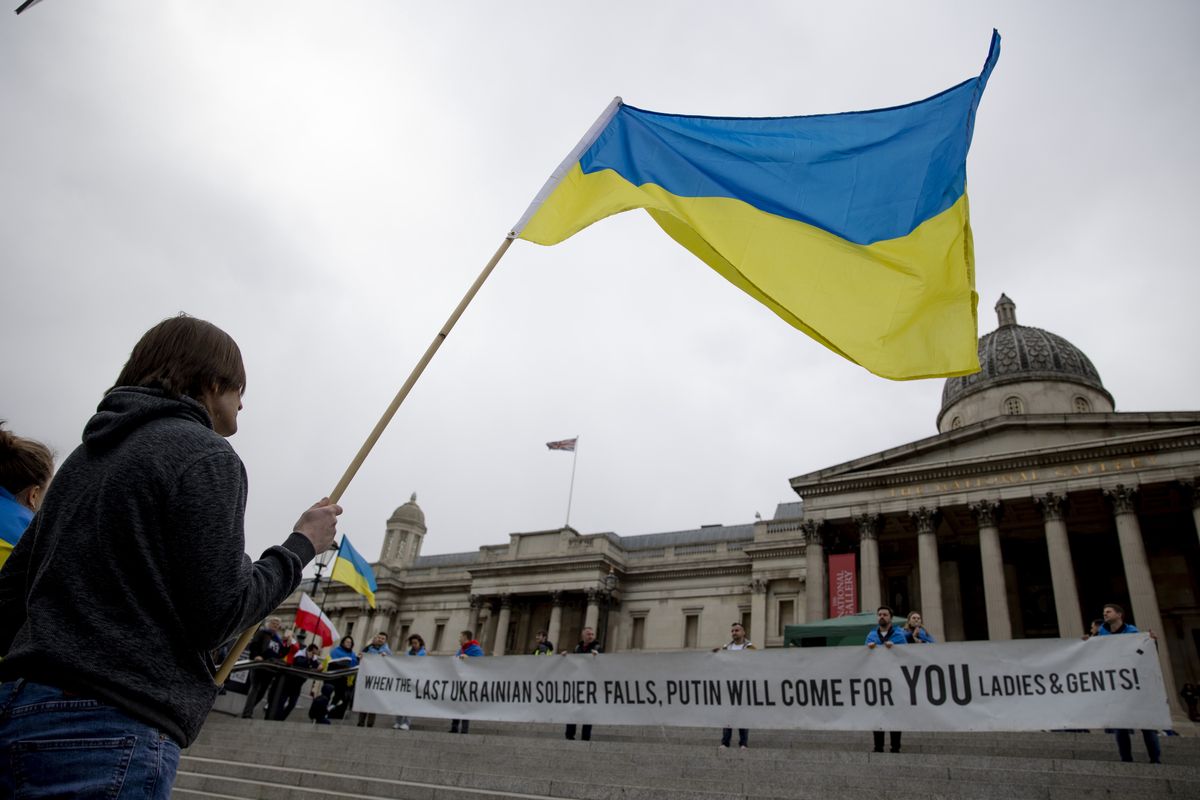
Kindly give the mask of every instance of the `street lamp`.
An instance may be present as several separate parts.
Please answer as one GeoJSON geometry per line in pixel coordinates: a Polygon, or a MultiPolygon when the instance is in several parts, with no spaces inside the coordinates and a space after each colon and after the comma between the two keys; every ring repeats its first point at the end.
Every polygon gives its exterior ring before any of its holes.
{"type": "Polygon", "coordinates": [[[619,580],[615,572],[615,568],[610,567],[608,574],[602,579],[604,604],[603,622],[601,626],[602,631],[601,646],[603,650],[607,651],[607,634],[609,626],[609,610],[614,604],[615,593],[619,586],[619,580]]]}
{"type": "Polygon", "coordinates": [[[334,559],[338,549],[336,542],[331,548],[318,554],[314,560],[316,571],[313,580],[312,595],[314,600],[320,608],[320,601],[318,598],[318,591],[323,570],[329,566],[330,562],[334,559]]]}

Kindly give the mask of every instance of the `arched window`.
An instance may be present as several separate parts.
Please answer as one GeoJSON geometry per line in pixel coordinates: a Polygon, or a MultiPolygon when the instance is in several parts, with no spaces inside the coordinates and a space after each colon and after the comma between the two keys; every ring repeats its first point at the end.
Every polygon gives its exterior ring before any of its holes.
{"type": "Polygon", "coordinates": [[[1019,415],[1024,413],[1023,401],[1018,396],[1010,396],[1004,400],[1003,409],[1005,415],[1019,415]]]}
{"type": "Polygon", "coordinates": [[[951,429],[958,429],[962,427],[962,420],[960,416],[955,416],[952,420],[951,425],[951,429]]]}
{"type": "Polygon", "coordinates": [[[1074,409],[1076,413],[1090,413],[1092,409],[1089,401],[1084,397],[1080,396],[1076,396],[1073,401],[1074,405],[1074,409]]]}

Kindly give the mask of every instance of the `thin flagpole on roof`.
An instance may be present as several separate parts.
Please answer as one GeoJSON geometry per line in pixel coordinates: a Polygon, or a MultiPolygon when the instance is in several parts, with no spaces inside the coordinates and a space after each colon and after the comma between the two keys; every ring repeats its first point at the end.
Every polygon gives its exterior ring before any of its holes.
{"type": "Polygon", "coordinates": [[[575,444],[573,448],[573,464],[569,491],[565,525],[563,527],[569,527],[569,523],[573,494],[573,489],[579,448],[578,447],[578,435],[575,438],[575,444]]]}

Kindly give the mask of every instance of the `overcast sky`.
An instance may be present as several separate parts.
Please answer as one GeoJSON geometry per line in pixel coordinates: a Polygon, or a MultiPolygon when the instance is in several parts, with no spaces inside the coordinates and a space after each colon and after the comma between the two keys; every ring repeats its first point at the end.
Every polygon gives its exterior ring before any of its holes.
{"type": "MultiPolygon", "coordinates": [[[[1200,5],[1192,3],[827,3],[774,2],[441,3],[281,0],[46,0],[19,17],[0,12],[0,222],[5,298],[0,334],[7,358],[0,412],[15,432],[43,440],[65,458],[140,334],[181,309],[220,325],[240,342],[250,378],[238,434],[231,440],[251,475],[246,547],[253,555],[283,538],[302,509],[331,489],[433,336],[549,174],[614,95],[651,110],[710,115],[776,116],[866,109],[916,101],[979,73],[993,26],[1004,36],[1002,56],[981,103],[968,169],[982,334],[996,327],[993,306],[1002,291],[1016,300],[1019,322],[1057,332],[1089,354],[1121,411],[1198,409],[1195,231],[1197,227],[1200,5]]],[[[747,522],[794,497],[788,478],[933,434],[943,381],[887,382],[844,360],[791,328],[674,243],[641,211],[607,219],[552,249],[517,241],[454,330],[345,495],[341,528],[368,559],[377,559],[387,516],[415,490],[429,522],[424,554],[462,551],[564,523],[573,457],[544,443],[580,435],[571,525],[582,531],[639,534],[747,522]]]]}

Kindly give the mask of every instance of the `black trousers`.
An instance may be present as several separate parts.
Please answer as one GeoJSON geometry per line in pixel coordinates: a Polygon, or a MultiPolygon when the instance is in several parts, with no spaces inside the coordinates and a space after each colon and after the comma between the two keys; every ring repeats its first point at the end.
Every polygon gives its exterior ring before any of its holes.
{"type": "Polygon", "coordinates": [[[275,673],[262,669],[257,669],[251,671],[246,701],[241,716],[245,718],[253,718],[255,710],[272,686],[276,677],[275,673]]]}
{"type": "Polygon", "coordinates": [[[279,721],[285,720],[294,708],[305,680],[289,675],[280,676],[270,694],[269,706],[267,714],[267,719],[279,721]]]}
{"type": "MultiPolygon", "coordinates": [[[[738,740],[739,747],[748,747],[748,729],[744,729],[738,728],[738,740]]],[[[721,742],[722,746],[729,747],[732,737],[732,728],[723,728],[721,742]]]]}
{"type": "MultiPolygon", "coordinates": [[[[592,729],[592,725],[588,724],[583,724],[580,739],[583,741],[590,741],[592,729]]],[[[565,733],[565,738],[569,740],[574,740],[576,736],[576,732],[577,728],[576,724],[570,724],[566,726],[565,733]]]]}
{"type": "MultiPolygon", "coordinates": [[[[890,752],[895,753],[900,752],[901,744],[901,732],[897,731],[890,731],[890,752]]],[[[884,736],[884,731],[876,731],[873,733],[874,739],[874,752],[883,752],[884,736]]]]}

